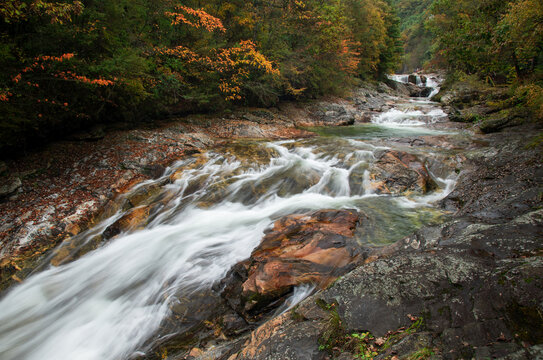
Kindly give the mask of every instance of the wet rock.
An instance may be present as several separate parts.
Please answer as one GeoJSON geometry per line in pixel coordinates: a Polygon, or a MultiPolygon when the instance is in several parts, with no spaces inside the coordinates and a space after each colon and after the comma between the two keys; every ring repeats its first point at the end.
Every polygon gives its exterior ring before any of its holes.
{"type": "Polygon", "coordinates": [[[237,161],[241,161],[244,166],[265,165],[269,163],[272,158],[280,156],[277,150],[271,147],[262,146],[262,143],[256,142],[249,144],[246,140],[241,142],[230,142],[220,151],[223,151],[230,156],[235,157],[237,161]]]}
{"type": "Polygon", "coordinates": [[[474,275],[479,271],[484,275],[483,266],[471,259],[461,259],[452,254],[437,254],[431,257],[426,254],[399,255],[387,260],[380,260],[357,269],[337,282],[334,286],[322,295],[323,300],[329,303],[336,302],[338,314],[344,322],[344,326],[348,329],[366,329],[376,336],[384,336],[388,331],[410,325],[406,314],[421,314],[425,310],[425,305],[422,299],[439,298],[443,292],[442,287],[452,290],[455,284],[461,284],[480,275],[474,275]]]}
{"type": "Polygon", "coordinates": [[[404,96],[408,96],[410,95],[410,91],[408,89],[408,84],[406,84],[389,79],[385,79],[385,84],[392,89],[398,92],[402,95],[404,96]]]}
{"type": "Polygon", "coordinates": [[[166,169],[164,166],[160,165],[146,165],[141,167],[141,169],[143,173],[153,179],[157,179],[161,177],[164,173],[166,169]]]}
{"type": "Polygon", "coordinates": [[[409,90],[409,96],[412,97],[421,97],[425,98],[429,97],[431,93],[433,90],[433,88],[427,87],[411,86],[409,90]]]}
{"type": "Polygon", "coordinates": [[[356,119],[356,123],[371,123],[372,120],[375,114],[373,113],[361,113],[363,114],[359,114],[359,115],[356,119]]]}
{"type": "Polygon", "coordinates": [[[418,96],[418,97],[422,97],[426,98],[430,96],[433,90],[433,88],[427,87],[422,87],[420,92],[418,96]]]}
{"type": "Polygon", "coordinates": [[[16,177],[3,177],[5,178],[0,178],[0,199],[7,197],[14,194],[16,192],[22,187],[22,183],[20,178],[16,177]]]}
{"type": "Polygon", "coordinates": [[[413,74],[410,74],[408,77],[408,81],[409,83],[417,85],[417,75],[413,74]]]}
{"type": "MultiPolygon", "coordinates": [[[[148,342],[153,345],[153,352],[149,351],[143,359],[150,360],[159,360],[164,359],[164,354],[168,353],[168,359],[219,359],[221,354],[220,347],[216,347],[218,341],[227,341],[226,332],[227,322],[237,322],[228,318],[238,319],[240,317],[232,313],[231,309],[227,308],[219,295],[212,291],[206,290],[187,291],[187,289],[182,289],[170,306],[171,315],[164,319],[156,336],[148,342]],[[193,351],[193,357],[188,356],[193,351]]],[[[234,331],[230,332],[228,336],[235,336],[244,330],[240,324],[234,331]]],[[[224,353],[229,353],[227,348],[224,353]]]]}
{"type": "Polygon", "coordinates": [[[540,156],[537,151],[522,149],[523,145],[517,138],[516,133],[511,133],[512,136],[506,137],[506,133],[499,133],[501,146],[496,147],[479,149],[465,154],[471,167],[464,170],[461,174],[454,191],[442,201],[442,207],[456,211],[458,216],[467,216],[488,223],[494,223],[512,219],[529,211],[541,203],[541,185],[543,177],[543,168],[540,161],[540,156]]]}
{"type": "Polygon", "coordinates": [[[401,194],[408,191],[416,193],[423,194],[433,189],[435,185],[428,172],[424,163],[413,154],[397,151],[385,151],[373,165],[370,171],[370,177],[374,191],[379,194],[401,194]]]}
{"type": "Polygon", "coordinates": [[[332,287],[305,300],[293,311],[267,323],[254,332],[233,359],[320,359],[326,357],[326,353],[318,351],[318,345],[332,336],[337,347],[352,333],[368,332],[374,336],[388,338],[389,344],[375,359],[390,358],[395,352],[402,358],[425,350],[439,353],[444,359],[475,358],[479,355],[494,358],[506,356],[511,353],[525,356],[532,353],[521,349],[514,339],[524,341],[530,351],[537,352],[535,345],[541,343],[540,332],[543,319],[537,312],[543,299],[538,287],[543,285],[541,277],[533,277],[543,270],[543,262],[536,257],[524,260],[492,262],[472,256],[465,252],[451,249],[441,249],[437,251],[400,254],[362,266],[338,280],[332,287]],[[290,356],[281,357],[277,349],[290,356]],[[315,304],[321,303],[321,310],[316,309],[315,304]],[[298,352],[300,343],[305,353],[298,352]]]}
{"type": "Polygon", "coordinates": [[[223,332],[228,336],[233,336],[238,335],[242,333],[248,329],[248,323],[241,317],[237,313],[225,314],[221,319],[223,332]]]}
{"type": "Polygon", "coordinates": [[[106,228],[103,234],[104,238],[108,239],[113,237],[121,233],[126,231],[139,229],[143,228],[146,224],[150,213],[150,207],[145,206],[143,207],[139,207],[134,209],[127,214],[122,217],[113,224],[106,228]]]}
{"type": "Polygon", "coordinates": [[[235,136],[249,138],[262,138],[266,136],[266,135],[262,129],[257,125],[248,124],[244,124],[242,123],[235,127],[233,134],[235,136]]]}
{"type": "Polygon", "coordinates": [[[262,314],[275,306],[298,285],[310,283],[325,285],[352,268],[359,259],[359,248],[353,234],[361,216],[354,210],[323,210],[309,215],[291,215],[278,220],[264,238],[262,242],[253,252],[250,259],[236,265],[222,283],[224,290],[222,295],[236,311],[249,320],[255,320],[262,314]]]}
{"type": "Polygon", "coordinates": [[[366,193],[366,186],[365,179],[368,172],[368,164],[361,163],[355,166],[351,169],[349,176],[349,186],[352,194],[356,194],[363,195],[366,193]]]}
{"type": "Polygon", "coordinates": [[[124,199],[128,206],[132,207],[136,207],[143,204],[148,204],[158,197],[161,193],[162,188],[157,184],[152,184],[148,186],[143,186],[127,193],[123,195],[124,199]]]}
{"type": "Polygon", "coordinates": [[[414,83],[401,83],[396,81],[390,80],[386,80],[386,84],[404,96],[413,97],[428,97],[434,89],[427,87],[422,87],[418,86],[414,83]]]}
{"type": "Polygon", "coordinates": [[[402,358],[424,351],[437,353],[443,359],[474,358],[528,359],[539,357],[543,340],[543,294],[540,290],[543,285],[543,261],[540,255],[540,239],[543,222],[543,210],[537,209],[500,224],[488,225],[458,219],[446,224],[422,229],[413,236],[399,243],[388,253],[381,251],[373,261],[359,267],[341,278],[329,288],[306,299],[288,317],[262,328],[268,330],[254,333],[233,359],[271,359],[281,357],[273,348],[289,354],[288,359],[317,359],[324,354],[317,352],[317,346],[332,333],[339,340],[354,332],[369,332],[377,337],[401,332],[402,336],[393,335],[390,346],[374,358],[381,359],[397,354],[402,358]],[[294,336],[301,330],[308,339],[319,339],[316,343],[303,345],[309,357],[298,352],[296,343],[291,342],[290,336],[294,336]],[[417,326],[411,321],[412,313],[423,320],[417,326]],[[326,305],[320,310],[314,305],[320,302],[326,305]]]}

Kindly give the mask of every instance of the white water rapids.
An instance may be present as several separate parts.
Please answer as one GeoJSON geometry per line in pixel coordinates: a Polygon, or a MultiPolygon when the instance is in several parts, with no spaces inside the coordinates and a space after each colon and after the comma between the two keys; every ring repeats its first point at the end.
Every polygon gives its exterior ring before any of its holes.
{"type": "MultiPolygon", "coordinates": [[[[233,156],[210,153],[202,164],[194,158],[179,162],[171,167],[162,178],[139,186],[161,186],[164,196],[154,208],[148,226],[142,230],[121,234],[97,249],[72,262],[57,267],[49,266],[13,288],[0,300],[0,360],[116,360],[137,357],[149,349],[141,344],[151,343],[161,324],[171,313],[171,307],[181,295],[186,297],[199,290],[207,290],[225,275],[231,266],[249,257],[262,238],[265,230],[281,217],[298,212],[332,208],[393,209],[390,220],[401,222],[406,215],[413,217],[425,208],[448,194],[454,185],[454,176],[444,179],[434,178],[442,189],[424,196],[410,197],[377,196],[373,193],[368,169],[385,147],[358,140],[336,138],[325,141],[311,140],[254,144],[250,146],[269,154],[264,162],[249,164],[233,156]],[[175,170],[181,174],[174,183],[163,185],[175,170]],[[354,188],[354,177],[362,171],[363,177],[361,186],[354,188]]],[[[375,124],[396,125],[420,125],[428,123],[425,119],[443,118],[443,114],[432,105],[417,109],[395,109],[375,119],[375,124]]],[[[127,212],[120,211],[83,235],[91,239],[127,212]]],[[[311,284],[299,288],[280,312],[293,306],[314,290],[311,284]]]]}

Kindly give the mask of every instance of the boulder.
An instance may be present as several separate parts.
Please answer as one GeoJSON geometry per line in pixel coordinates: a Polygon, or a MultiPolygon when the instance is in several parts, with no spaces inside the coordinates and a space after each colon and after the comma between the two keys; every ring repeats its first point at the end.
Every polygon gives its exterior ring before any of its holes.
{"type": "Polygon", "coordinates": [[[425,164],[413,154],[397,151],[386,151],[378,159],[370,170],[370,176],[374,192],[380,194],[402,194],[408,192],[423,194],[435,188],[435,184],[431,178],[425,164]]]}
{"type": "Polygon", "coordinates": [[[418,244],[417,249],[403,250],[358,267],[335,282],[329,288],[306,299],[294,309],[263,324],[253,331],[244,343],[233,344],[227,357],[214,357],[239,360],[290,359],[296,360],[311,359],[350,358],[340,355],[360,349],[363,344],[372,345],[376,352],[375,359],[389,359],[396,354],[400,358],[417,358],[413,354],[421,354],[423,349],[431,350],[444,359],[475,358],[526,359],[539,358],[543,337],[541,307],[543,296],[541,291],[543,262],[537,252],[537,239],[542,219],[541,210],[508,223],[490,227],[480,224],[470,224],[456,221],[419,232],[412,237],[418,244]],[[518,247],[527,237],[531,240],[531,253],[523,251],[524,257],[518,257],[518,247]],[[355,342],[356,347],[349,341],[353,333],[363,333],[370,335],[365,343],[355,342]],[[510,233],[507,249],[502,246],[503,233],[510,233]],[[493,249],[495,256],[482,251],[481,242],[486,244],[488,251],[493,249]],[[511,358],[510,353],[523,355],[511,358]]]}
{"type": "Polygon", "coordinates": [[[356,210],[322,210],[308,215],[289,215],[278,220],[265,236],[262,242],[253,252],[249,259],[234,266],[221,284],[223,289],[222,295],[232,307],[248,321],[258,320],[265,313],[275,307],[297,286],[308,283],[326,286],[339,276],[353,269],[360,257],[360,250],[354,235],[357,226],[362,216],[356,210]]]}
{"type": "Polygon", "coordinates": [[[7,197],[15,193],[22,185],[21,179],[17,177],[13,178],[6,177],[2,179],[0,179],[1,183],[0,184],[0,199],[3,198],[7,197]]]}
{"type": "Polygon", "coordinates": [[[482,90],[476,86],[468,82],[458,82],[449,87],[445,86],[441,89],[439,93],[433,97],[433,100],[440,102],[444,105],[449,106],[455,106],[460,109],[462,109],[467,106],[480,99],[482,95],[482,90]]]}
{"type": "Polygon", "coordinates": [[[405,96],[409,96],[410,95],[410,91],[408,90],[408,86],[412,84],[406,84],[389,79],[385,79],[384,81],[387,86],[405,96]]]}
{"type": "Polygon", "coordinates": [[[479,127],[482,132],[486,134],[492,133],[499,132],[506,128],[517,126],[522,124],[530,119],[530,115],[528,110],[523,109],[513,109],[509,110],[505,110],[491,115],[482,121],[479,127]]]}
{"type": "Polygon", "coordinates": [[[415,87],[411,89],[410,96],[411,97],[429,97],[431,94],[433,90],[433,88],[427,87],[423,87],[415,86],[415,87]]]}
{"type": "Polygon", "coordinates": [[[429,87],[422,87],[418,86],[414,83],[403,83],[392,80],[386,80],[385,82],[389,87],[398,92],[402,95],[412,97],[427,97],[432,93],[433,89],[429,87]]]}
{"type": "Polygon", "coordinates": [[[408,76],[408,82],[413,84],[417,85],[417,76],[418,75],[412,74],[408,76]]]}
{"type": "Polygon", "coordinates": [[[357,112],[350,104],[334,103],[323,102],[315,106],[311,111],[311,115],[317,119],[321,123],[325,125],[342,126],[346,126],[354,124],[356,118],[357,112]]]}

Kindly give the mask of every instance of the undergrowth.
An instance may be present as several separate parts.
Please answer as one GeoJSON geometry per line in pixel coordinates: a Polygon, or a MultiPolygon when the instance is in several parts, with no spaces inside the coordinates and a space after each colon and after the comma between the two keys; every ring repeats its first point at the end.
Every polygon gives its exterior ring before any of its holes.
{"type": "MultiPolygon", "coordinates": [[[[319,350],[327,352],[334,358],[338,357],[341,353],[348,352],[352,354],[356,359],[367,360],[372,359],[379,355],[384,354],[396,344],[406,337],[419,331],[424,325],[424,321],[422,317],[407,315],[412,323],[407,327],[402,327],[393,331],[389,331],[384,337],[375,337],[370,331],[352,332],[348,332],[345,328],[337,310],[337,303],[328,304],[323,299],[318,299],[315,303],[329,314],[328,323],[324,331],[319,340],[319,350]]],[[[434,353],[428,348],[423,348],[410,355],[407,359],[420,360],[429,358],[434,353]]]]}

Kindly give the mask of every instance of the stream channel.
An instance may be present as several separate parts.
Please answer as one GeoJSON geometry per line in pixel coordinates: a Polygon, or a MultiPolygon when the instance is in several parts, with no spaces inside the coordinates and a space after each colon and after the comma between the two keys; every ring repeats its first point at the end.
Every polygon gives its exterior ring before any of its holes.
{"type": "MultiPolygon", "coordinates": [[[[321,209],[357,209],[367,216],[367,225],[356,237],[361,246],[384,246],[409,235],[422,226],[443,222],[447,214],[433,205],[453,190],[456,177],[456,152],[432,146],[415,146],[404,140],[424,136],[459,136],[450,130],[442,130],[434,124],[448,121],[438,104],[422,98],[411,99],[399,98],[392,109],[373,118],[372,123],[344,127],[312,128],[319,136],[295,141],[235,141],[224,147],[190,157],[171,165],[160,179],[141,183],[117,200],[117,208],[92,228],[78,235],[72,244],[64,244],[30,277],[4,294],[0,302],[0,358],[4,360],[140,359],[158,341],[168,336],[164,323],[175,313],[178,324],[176,332],[188,331],[199,319],[193,306],[213,306],[198,298],[211,293],[213,284],[222,279],[232,266],[248,257],[275,221],[286,215],[306,213],[321,209]],[[425,164],[434,185],[430,191],[382,191],[375,176],[375,167],[382,154],[392,150],[413,154],[425,164]],[[138,211],[145,215],[145,227],[117,234],[111,232],[111,225],[128,214],[138,211]],[[135,207],[127,206],[138,197],[142,198],[135,207]],[[90,244],[94,244],[92,252],[82,251],[90,244]],[[54,262],[62,253],[62,260],[54,262]]],[[[320,285],[308,284],[296,289],[283,309],[293,306],[320,285]]]]}

